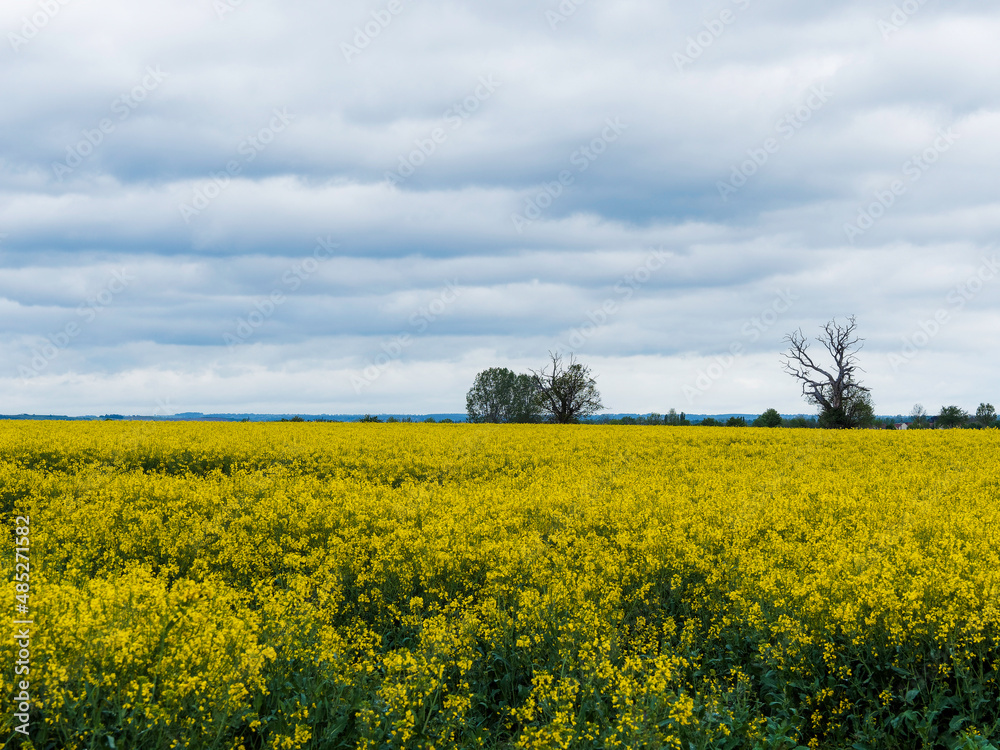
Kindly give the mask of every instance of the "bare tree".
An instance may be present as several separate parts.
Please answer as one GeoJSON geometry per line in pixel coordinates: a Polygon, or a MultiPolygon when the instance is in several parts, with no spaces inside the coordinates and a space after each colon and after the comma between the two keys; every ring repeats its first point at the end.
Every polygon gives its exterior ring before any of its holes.
{"type": "Polygon", "coordinates": [[[929,423],[928,414],[925,408],[921,403],[916,403],[910,413],[912,420],[910,424],[910,429],[924,428],[928,427],[929,423]]]}
{"type": "Polygon", "coordinates": [[[856,373],[861,370],[857,363],[857,354],[863,346],[863,340],[856,335],[856,319],[852,315],[843,326],[835,319],[824,325],[822,335],[816,338],[833,360],[832,366],[819,366],[808,351],[810,345],[800,329],[786,336],[784,340],[790,345],[784,363],[785,370],[800,382],[803,395],[808,402],[819,407],[821,422],[830,427],[856,427],[869,420],[871,410],[870,391],[857,380],[856,373]]]}
{"type": "Polygon", "coordinates": [[[568,364],[564,365],[562,355],[550,352],[551,363],[540,371],[532,371],[538,399],[551,421],[564,424],[572,423],[601,411],[604,407],[589,368],[577,363],[572,354],[568,364]]]}

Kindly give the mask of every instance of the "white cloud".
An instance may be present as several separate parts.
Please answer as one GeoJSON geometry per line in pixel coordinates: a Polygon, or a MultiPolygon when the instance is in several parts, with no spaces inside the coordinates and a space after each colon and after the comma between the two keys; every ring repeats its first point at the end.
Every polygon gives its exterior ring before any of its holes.
{"type": "Polygon", "coordinates": [[[384,4],[306,6],[263,0],[232,3],[221,17],[207,0],[66,3],[24,44],[11,44],[40,6],[15,0],[0,8],[0,28],[9,46],[0,61],[0,345],[7,372],[5,412],[151,412],[168,395],[181,410],[313,412],[462,411],[465,391],[478,369],[502,363],[518,369],[541,365],[549,348],[572,346],[599,372],[606,403],[614,411],[702,411],[809,410],[778,364],[782,335],[801,326],[808,335],[832,317],[856,314],[866,342],[864,361],[880,413],[907,412],[914,401],[975,404],[994,398],[999,280],[986,283],[903,367],[891,368],[889,358],[993,252],[999,221],[996,50],[1000,11],[984,1],[925,5],[901,21],[891,9],[845,0],[819,7],[790,2],[668,6],[646,0],[581,6],[556,24],[545,14],[559,3],[506,3],[502,9],[435,0],[409,3],[348,63],[342,49],[384,4]],[[747,350],[689,405],[682,389],[736,343],[747,350]],[[350,383],[396,335],[414,336],[361,394],[350,383]],[[744,332],[783,293],[796,295],[793,305],[752,339],[744,332]],[[907,164],[933,146],[941,131],[959,135],[913,178],[907,164]],[[622,286],[653,249],[665,253],[663,265],[637,286],[622,286]],[[433,322],[419,316],[449,282],[462,291],[433,322]],[[724,201],[717,186],[754,155],[744,184],[724,201]],[[103,305],[93,306],[117,268],[135,279],[103,305]],[[335,254],[303,272],[320,237],[340,244],[335,254]],[[31,379],[20,370],[48,346],[58,350],[31,379]],[[252,335],[233,349],[224,338],[253,315],[252,335]],[[384,180],[403,160],[414,169],[395,189],[384,180]],[[598,142],[609,118],[626,125],[613,141],[598,142]],[[896,180],[905,184],[888,206],[871,208],[896,180]],[[878,215],[860,235],[844,234],[865,212],[878,215]],[[680,70],[674,56],[693,43],[702,50],[680,70]],[[52,167],[75,150],[82,157],[68,174],[52,167]],[[538,215],[520,228],[511,218],[532,206],[538,215]],[[120,100],[143,87],[124,118],[120,100]],[[559,191],[547,189],[562,172],[573,178],[559,191]],[[616,312],[593,323],[609,300],[616,312]],[[802,109],[817,86],[827,94],[802,109]]]}

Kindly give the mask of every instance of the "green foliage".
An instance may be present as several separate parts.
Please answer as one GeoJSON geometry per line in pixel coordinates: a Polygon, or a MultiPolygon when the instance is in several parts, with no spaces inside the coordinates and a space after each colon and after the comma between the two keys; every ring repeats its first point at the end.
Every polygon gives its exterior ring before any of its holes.
{"type": "Polygon", "coordinates": [[[664,423],[667,425],[676,426],[686,426],[691,424],[683,411],[679,414],[672,407],[664,419],[664,423]]]}
{"type": "Polygon", "coordinates": [[[783,421],[781,416],[774,408],[769,408],[753,422],[753,427],[766,427],[768,428],[783,427],[783,421]]]}
{"type": "Polygon", "coordinates": [[[969,414],[957,406],[943,406],[937,418],[936,427],[948,429],[965,427],[969,420],[969,414]]]}
{"type": "Polygon", "coordinates": [[[747,423],[744,417],[741,416],[739,417],[734,416],[729,418],[726,423],[726,427],[746,427],[747,423]]]}
{"type": "Polygon", "coordinates": [[[531,423],[540,421],[542,411],[535,385],[531,376],[523,374],[519,375],[508,369],[499,367],[487,369],[478,374],[466,397],[467,415],[468,421],[472,423],[531,423]]]}
{"type": "Polygon", "coordinates": [[[991,403],[981,403],[977,409],[975,419],[978,426],[982,428],[989,428],[997,426],[997,414],[995,409],[991,403]]]}
{"type": "Polygon", "coordinates": [[[846,397],[840,408],[825,408],[821,411],[817,421],[818,427],[830,429],[852,429],[873,427],[875,421],[874,406],[870,392],[866,391],[856,390],[846,397]]]}

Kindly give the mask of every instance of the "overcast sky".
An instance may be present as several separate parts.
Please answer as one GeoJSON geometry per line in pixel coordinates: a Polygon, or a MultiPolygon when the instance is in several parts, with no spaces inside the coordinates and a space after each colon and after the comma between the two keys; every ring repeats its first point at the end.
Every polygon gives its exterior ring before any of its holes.
{"type": "Polygon", "coordinates": [[[162,414],[179,412],[460,413],[474,374],[488,367],[537,368],[557,349],[591,366],[610,412],[811,412],[781,364],[782,338],[795,329],[815,337],[824,322],[856,315],[864,376],[880,415],[998,400],[1000,305],[1000,84],[1000,11],[995,2],[916,0],[898,3],[732,0],[670,4],[642,0],[484,3],[417,0],[346,2],[255,0],[4,0],[0,13],[0,345],[3,413],[162,414]]]}

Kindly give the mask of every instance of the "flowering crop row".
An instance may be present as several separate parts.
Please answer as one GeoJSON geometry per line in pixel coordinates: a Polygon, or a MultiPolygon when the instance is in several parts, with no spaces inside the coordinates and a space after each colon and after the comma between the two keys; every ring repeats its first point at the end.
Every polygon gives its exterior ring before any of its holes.
{"type": "MultiPolygon", "coordinates": [[[[0,716],[0,742],[34,748],[607,748],[991,748],[1000,741],[1000,492],[998,431],[901,432],[458,425],[68,423],[0,422],[0,500],[9,531],[3,538],[9,603],[14,601],[14,518],[31,514],[32,739],[22,740],[8,712],[0,716]]],[[[15,643],[2,640],[4,700],[15,693],[15,643]]]]}

